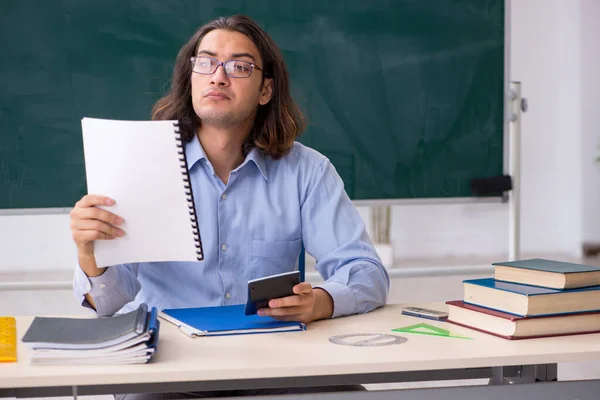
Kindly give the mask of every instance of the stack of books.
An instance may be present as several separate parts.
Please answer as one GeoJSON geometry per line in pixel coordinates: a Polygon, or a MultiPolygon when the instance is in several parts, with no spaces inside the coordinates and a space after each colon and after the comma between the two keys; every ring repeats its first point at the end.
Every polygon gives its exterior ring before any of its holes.
{"type": "Polygon", "coordinates": [[[147,304],[141,304],[137,309],[128,313],[104,318],[71,318],[35,317],[22,339],[23,343],[29,347],[29,363],[33,365],[94,365],[147,363],[156,351],[160,324],[157,318],[157,309],[153,307],[149,312],[147,304]]]}
{"type": "Polygon", "coordinates": [[[600,267],[541,259],[529,259],[510,262],[494,263],[494,278],[463,280],[464,292],[463,300],[451,301],[447,302],[449,310],[448,322],[509,339],[519,339],[591,333],[600,332],[600,267]]]}

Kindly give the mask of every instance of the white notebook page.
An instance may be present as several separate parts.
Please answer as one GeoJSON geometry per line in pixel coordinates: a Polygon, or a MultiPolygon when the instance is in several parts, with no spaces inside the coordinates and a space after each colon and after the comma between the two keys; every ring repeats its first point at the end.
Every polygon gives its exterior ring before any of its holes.
{"type": "Polygon", "coordinates": [[[120,226],[126,235],[110,240],[98,240],[94,242],[94,253],[99,267],[136,262],[169,261],[199,261],[196,243],[199,235],[195,235],[184,185],[184,177],[177,145],[174,121],[124,121],[83,118],[82,123],[85,162],[88,193],[107,196],[115,200],[115,205],[103,208],[122,217],[125,223],[120,226]]]}

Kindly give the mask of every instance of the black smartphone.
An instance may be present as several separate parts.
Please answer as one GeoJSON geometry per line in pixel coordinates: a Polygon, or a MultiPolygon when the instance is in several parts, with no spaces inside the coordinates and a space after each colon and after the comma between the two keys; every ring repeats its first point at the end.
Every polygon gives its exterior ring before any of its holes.
{"type": "Polygon", "coordinates": [[[402,307],[402,314],[412,316],[442,321],[448,318],[448,312],[444,311],[435,310],[418,307],[402,307]]]}
{"type": "Polygon", "coordinates": [[[293,271],[285,273],[268,276],[248,281],[248,297],[245,309],[245,315],[251,315],[256,314],[258,309],[265,308],[269,308],[268,304],[269,300],[293,295],[293,287],[300,283],[300,271],[293,271]]]}

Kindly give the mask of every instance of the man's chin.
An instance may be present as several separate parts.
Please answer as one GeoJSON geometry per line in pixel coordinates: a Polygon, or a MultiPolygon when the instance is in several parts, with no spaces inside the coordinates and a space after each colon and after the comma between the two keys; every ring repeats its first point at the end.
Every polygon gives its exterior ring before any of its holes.
{"type": "Polygon", "coordinates": [[[229,113],[208,112],[204,113],[198,114],[202,122],[207,124],[219,126],[225,126],[230,125],[235,123],[237,119],[235,114],[229,113]]]}

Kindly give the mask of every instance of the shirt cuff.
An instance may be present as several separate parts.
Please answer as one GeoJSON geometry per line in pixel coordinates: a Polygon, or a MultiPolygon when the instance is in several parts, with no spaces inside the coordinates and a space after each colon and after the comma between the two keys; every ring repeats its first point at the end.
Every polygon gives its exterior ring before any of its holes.
{"type": "Polygon", "coordinates": [[[319,288],[327,291],[333,300],[333,313],[331,318],[354,314],[356,306],[356,301],[353,293],[345,284],[334,281],[329,281],[314,287],[315,288],[319,288]]]}
{"type": "Polygon", "coordinates": [[[118,275],[117,268],[109,267],[102,275],[94,277],[88,277],[89,282],[91,287],[90,291],[88,292],[92,298],[106,295],[112,291],[116,285],[118,281],[118,275]]]}
{"type": "Polygon", "coordinates": [[[95,277],[88,277],[78,263],[75,270],[74,283],[74,292],[80,304],[85,307],[92,308],[85,299],[85,294],[89,294],[94,299],[105,296],[112,291],[118,281],[118,274],[115,268],[108,268],[102,275],[95,277]]]}

